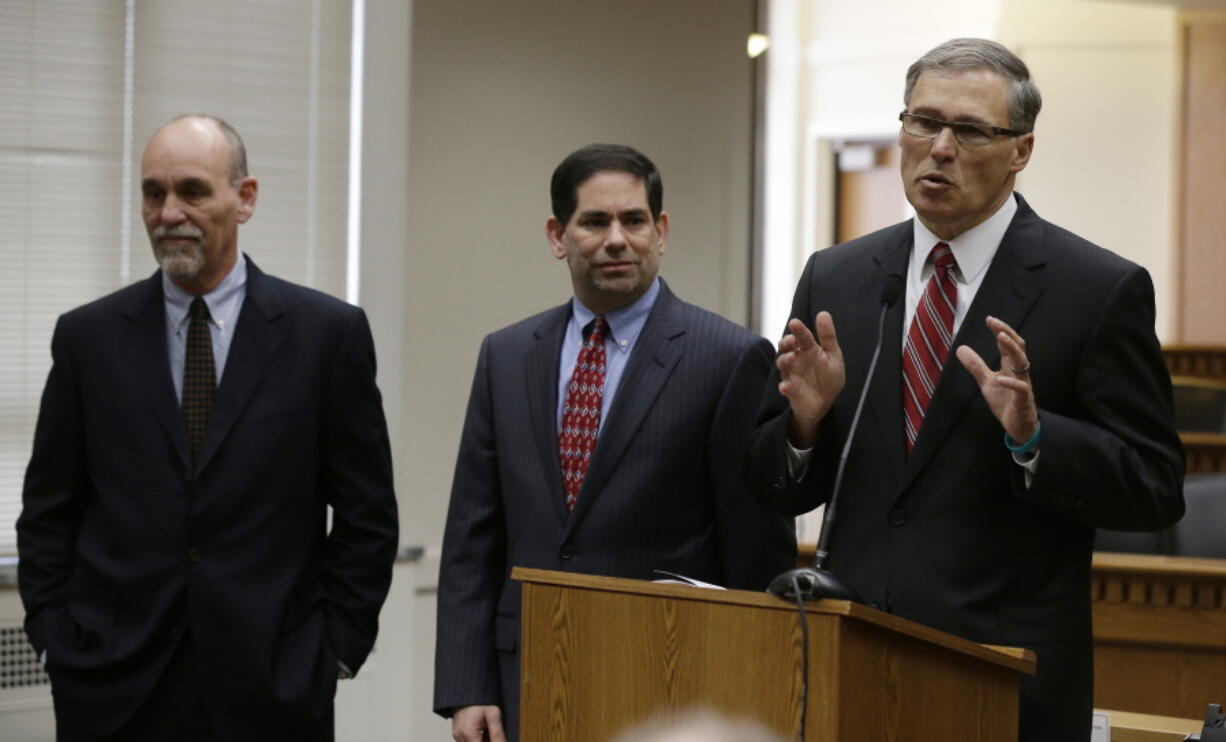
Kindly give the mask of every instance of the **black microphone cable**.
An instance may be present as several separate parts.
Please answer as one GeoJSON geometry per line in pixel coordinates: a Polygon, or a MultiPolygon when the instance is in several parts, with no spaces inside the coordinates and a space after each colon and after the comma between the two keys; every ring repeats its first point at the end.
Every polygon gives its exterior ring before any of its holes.
{"type": "Polygon", "coordinates": [[[802,636],[802,673],[800,718],[798,742],[804,742],[806,731],[808,696],[808,685],[810,658],[810,651],[809,628],[807,624],[807,618],[802,591],[798,583],[798,578],[797,574],[792,574],[793,591],[798,609],[802,636]]]}
{"type": "Polygon", "coordinates": [[[843,473],[870,385],[873,379],[881,348],[886,312],[903,294],[903,278],[897,275],[888,275],[881,296],[881,310],[878,318],[877,339],[864,385],[856,407],[845,444],[841,452],[831,496],[827,503],[820,529],[814,568],[791,570],[773,580],[767,591],[787,598],[783,584],[791,587],[790,596],[795,598],[802,635],[802,671],[799,740],[804,742],[807,722],[808,686],[810,659],[809,627],[804,603],[806,599],[818,599],[829,596],[860,602],[860,597],[824,569],[829,555],[829,535],[836,515],[835,507],[842,484],[843,473]],[[800,579],[805,578],[806,586],[801,588],[800,579]]]}

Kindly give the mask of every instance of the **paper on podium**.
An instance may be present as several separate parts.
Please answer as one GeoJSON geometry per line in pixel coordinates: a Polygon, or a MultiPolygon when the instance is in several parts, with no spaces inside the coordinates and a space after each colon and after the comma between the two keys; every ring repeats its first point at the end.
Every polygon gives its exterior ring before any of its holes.
{"type": "Polygon", "coordinates": [[[683,584],[697,587],[723,590],[727,589],[721,586],[709,583],[664,570],[656,569],[653,571],[666,577],[653,580],[653,582],[675,584],[683,584]]]}

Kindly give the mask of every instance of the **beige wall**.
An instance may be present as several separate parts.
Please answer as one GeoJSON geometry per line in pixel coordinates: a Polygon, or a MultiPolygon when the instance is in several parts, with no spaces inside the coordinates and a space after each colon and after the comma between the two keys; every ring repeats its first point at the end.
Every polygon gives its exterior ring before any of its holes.
{"type": "Polygon", "coordinates": [[[1222,146],[1222,133],[1226,128],[1226,13],[1225,9],[1211,14],[1190,14],[1185,17],[1186,87],[1184,95],[1181,158],[1183,172],[1176,218],[1180,226],[1181,263],[1178,270],[1180,297],[1180,342],[1226,344],[1226,330],[1221,320],[1226,313],[1226,294],[1221,287],[1226,274],[1226,252],[1221,248],[1226,231],[1226,211],[1221,207],[1226,200],[1226,147],[1222,146]]]}
{"type": "Polygon", "coordinates": [[[549,212],[548,181],[553,168],[571,150],[594,141],[622,142],[640,148],[656,161],[663,174],[665,207],[673,228],[660,272],[681,297],[743,322],[747,315],[752,143],[752,69],[743,49],[755,19],[752,0],[713,2],[702,0],[625,0],[617,3],[479,0],[416,0],[412,36],[407,233],[388,237],[407,250],[401,277],[404,308],[396,320],[403,332],[404,437],[396,458],[407,501],[406,537],[431,546],[439,542],[461,423],[479,342],[484,334],[565,300],[570,294],[569,273],[548,251],[543,228],[549,212]]]}
{"type": "Polygon", "coordinates": [[[1030,165],[1019,178],[1018,186],[1040,215],[1147,268],[1153,277],[1158,312],[1157,330],[1161,339],[1171,338],[1175,330],[1175,217],[1177,129],[1180,82],[1177,11],[1173,8],[1132,3],[1062,0],[1008,0],[1004,5],[998,37],[1026,60],[1044,96],[1044,105],[1036,130],[1036,148],[1030,165]]]}

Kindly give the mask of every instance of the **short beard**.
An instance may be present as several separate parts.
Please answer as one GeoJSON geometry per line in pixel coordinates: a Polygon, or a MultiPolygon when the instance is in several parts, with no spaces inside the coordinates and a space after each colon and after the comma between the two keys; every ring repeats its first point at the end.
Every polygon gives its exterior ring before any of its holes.
{"type": "Polygon", "coordinates": [[[203,235],[200,229],[190,226],[184,225],[171,228],[160,226],[151,234],[151,241],[156,260],[166,275],[174,281],[189,281],[197,277],[205,266],[203,235]],[[185,237],[195,239],[195,244],[167,243],[163,240],[171,237],[180,238],[185,237]]]}

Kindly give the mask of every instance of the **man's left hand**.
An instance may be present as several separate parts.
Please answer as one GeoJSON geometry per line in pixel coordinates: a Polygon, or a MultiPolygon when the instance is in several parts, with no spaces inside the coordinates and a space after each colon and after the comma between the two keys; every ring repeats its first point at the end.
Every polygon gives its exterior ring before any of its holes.
{"type": "Polygon", "coordinates": [[[986,325],[995,336],[1001,359],[1001,368],[997,371],[991,370],[979,355],[967,345],[959,346],[956,351],[958,359],[977,382],[988,406],[1012,440],[1020,444],[1030,440],[1038,428],[1039,420],[1030,379],[1030,368],[1025,349],[1025,342],[1015,330],[999,319],[990,316],[986,318],[986,325]]]}

